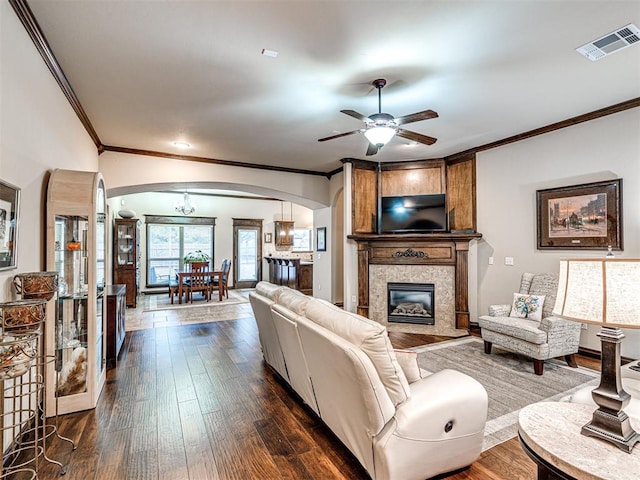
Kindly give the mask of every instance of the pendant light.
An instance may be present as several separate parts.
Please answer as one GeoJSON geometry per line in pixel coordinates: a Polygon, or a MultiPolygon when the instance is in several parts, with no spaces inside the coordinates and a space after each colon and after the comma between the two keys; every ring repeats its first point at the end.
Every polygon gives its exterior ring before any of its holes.
{"type": "Polygon", "coordinates": [[[291,219],[290,229],[288,233],[292,238],[294,234],[294,227],[293,229],[294,224],[293,221],[292,206],[292,202],[290,202],[290,221],[291,219]]]}
{"type": "MultiPolygon", "coordinates": [[[[282,223],[281,223],[280,236],[283,237],[287,235],[287,233],[283,225],[282,227],[282,223]]],[[[283,202],[281,202],[281,222],[285,222],[284,221],[283,206],[283,202]]]]}

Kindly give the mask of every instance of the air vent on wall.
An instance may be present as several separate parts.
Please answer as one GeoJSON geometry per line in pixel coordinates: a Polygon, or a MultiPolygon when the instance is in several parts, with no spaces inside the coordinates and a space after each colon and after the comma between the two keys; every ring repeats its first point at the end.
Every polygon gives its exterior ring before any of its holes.
{"type": "Polygon", "coordinates": [[[593,61],[597,60],[603,57],[630,46],[640,41],[640,30],[634,24],[630,24],[622,28],[611,33],[607,34],[592,42],[575,49],[576,51],[593,61]]]}

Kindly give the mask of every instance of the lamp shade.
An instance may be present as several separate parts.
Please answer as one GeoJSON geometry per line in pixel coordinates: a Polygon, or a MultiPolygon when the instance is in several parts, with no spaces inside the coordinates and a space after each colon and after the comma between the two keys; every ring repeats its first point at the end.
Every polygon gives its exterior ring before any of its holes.
{"type": "Polygon", "coordinates": [[[364,133],[365,137],[369,140],[370,143],[379,147],[384,145],[389,142],[396,132],[397,131],[393,128],[385,126],[375,126],[367,129],[364,133]]]}
{"type": "Polygon", "coordinates": [[[640,328],[640,259],[600,258],[602,259],[573,259],[560,261],[560,269],[557,296],[553,314],[572,320],[615,328],[640,328]]]}

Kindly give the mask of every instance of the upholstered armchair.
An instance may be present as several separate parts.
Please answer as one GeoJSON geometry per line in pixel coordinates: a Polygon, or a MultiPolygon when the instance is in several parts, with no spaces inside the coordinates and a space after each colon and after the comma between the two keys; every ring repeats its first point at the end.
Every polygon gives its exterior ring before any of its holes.
{"type": "Polygon", "coordinates": [[[490,354],[494,344],[507,350],[533,358],[534,373],[542,376],[545,360],[563,356],[570,367],[578,367],[573,356],[578,351],[581,327],[579,323],[553,316],[552,311],[555,303],[558,280],[557,274],[541,274],[523,273],[518,293],[514,293],[513,303],[509,305],[493,305],[489,307],[489,315],[479,317],[478,321],[485,347],[485,353],[490,354]]]}

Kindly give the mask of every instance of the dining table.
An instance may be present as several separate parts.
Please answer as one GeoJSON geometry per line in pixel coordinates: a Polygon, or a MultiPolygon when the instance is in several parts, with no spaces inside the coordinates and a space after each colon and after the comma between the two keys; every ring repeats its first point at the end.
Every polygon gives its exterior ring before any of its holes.
{"type": "MultiPolygon", "coordinates": [[[[223,297],[224,287],[222,280],[222,277],[224,272],[220,270],[221,271],[210,271],[202,272],[204,275],[210,277],[209,280],[212,284],[214,279],[218,277],[218,285],[219,301],[222,301],[223,297]]],[[[175,273],[178,277],[178,303],[181,304],[182,302],[183,288],[185,285],[184,279],[189,278],[192,274],[192,270],[188,270],[184,271],[179,271],[175,273]]]]}

